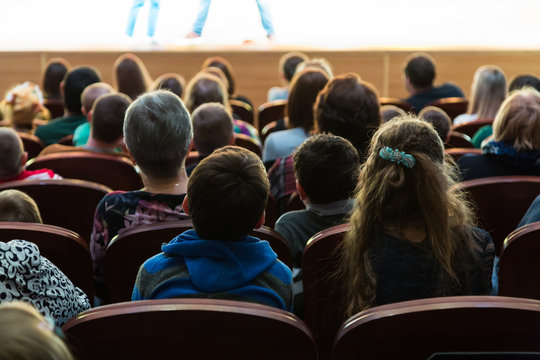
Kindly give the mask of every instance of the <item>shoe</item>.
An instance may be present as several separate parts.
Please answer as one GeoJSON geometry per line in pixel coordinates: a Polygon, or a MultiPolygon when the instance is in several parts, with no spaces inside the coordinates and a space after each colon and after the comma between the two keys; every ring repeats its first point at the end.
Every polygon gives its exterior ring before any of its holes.
{"type": "Polygon", "coordinates": [[[187,39],[191,39],[198,38],[202,35],[196,33],[192,31],[188,33],[185,37],[187,39]]]}

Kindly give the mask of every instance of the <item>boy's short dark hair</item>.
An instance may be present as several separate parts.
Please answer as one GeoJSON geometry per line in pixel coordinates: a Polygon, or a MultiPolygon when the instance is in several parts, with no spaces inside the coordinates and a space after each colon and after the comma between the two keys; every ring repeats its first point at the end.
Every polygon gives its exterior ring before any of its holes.
{"type": "Polygon", "coordinates": [[[422,53],[415,53],[407,58],[405,67],[404,72],[407,78],[409,78],[410,83],[416,88],[424,88],[433,86],[433,84],[436,74],[435,65],[433,59],[428,54],[422,53]]]}
{"type": "Polygon", "coordinates": [[[429,106],[422,109],[418,116],[422,119],[432,124],[434,128],[443,142],[443,143],[447,141],[450,134],[452,125],[452,121],[448,114],[443,110],[439,108],[431,106],[429,106]]]}
{"type": "Polygon", "coordinates": [[[131,99],[127,95],[120,93],[109,93],[99,97],[94,104],[92,110],[92,120],[91,124],[92,132],[94,138],[107,144],[111,144],[115,142],[123,136],[123,125],[126,111],[131,103],[131,99]]]}
{"type": "Polygon", "coordinates": [[[312,204],[325,204],[351,197],[358,182],[360,159],[357,151],[349,141],[341,137],[328,134],[319,134],[309,137],[298,149],[294,155],[294,169],[296,178],[308,196],[312,204]]]}
{"type": "Polygon", "coordinates": [[[281,57],[279,66],[284,75],[286,80],[290,82],[294,75],[296,71],[297,65],[309,59],[306,55],[300,52],[290,52],[285,54],[281,57]]]}
{"type": "Polygon", "coordinates": [[[269,191],[269,181],[263,163],[255,154],[248,150],[234,146],[227,146],[217,150],[199,163],[189,178],[187,193],[188,208],[196,231],[201,239],[210,240],[236,240],[246,235],[254,228],[265,209],[269,191]]]}

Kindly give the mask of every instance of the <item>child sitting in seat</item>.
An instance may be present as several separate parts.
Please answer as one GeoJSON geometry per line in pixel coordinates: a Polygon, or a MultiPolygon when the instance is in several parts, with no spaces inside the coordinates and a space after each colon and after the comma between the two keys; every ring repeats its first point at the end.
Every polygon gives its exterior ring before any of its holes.
{"type": "Polygon", "coordinates": [[[225,146],[204,159],[195,169],[189,179],[187,193],[183,203],[184,211],[190,214],[195,229],[184,232],[162,247],[163,252],[147,260],[140,268],[131,300],[189,297],[217,298],[253,302],[291,311],[293,302],[292,285],[292,275],[290,269],[277,259],[276,255],[267,242],[247,235],[252,229],[260,227],[264,222],[264,213],[269,191],[269,183],[263,164],[257,156],[248,150],[232,146],[225,146]]]}
{"type": "Polygon", "coordinates": [[[28,159],[28,153],[24,151],[23,144],[20,138],[14,130],[9,128],[0,128],[0,183],[3,183],[11,181],[24,180],[62,179],[62,177],[48,169],[42,169],[29,171],[25,169],[25,165],[28,159]]]}

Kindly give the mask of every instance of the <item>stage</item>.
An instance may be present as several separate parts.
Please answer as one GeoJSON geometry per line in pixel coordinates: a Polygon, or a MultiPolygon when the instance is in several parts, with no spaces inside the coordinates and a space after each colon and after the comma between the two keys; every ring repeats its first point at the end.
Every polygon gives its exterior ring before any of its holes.
{"type": "Polygon", "coordinates": [[[332,63],[335,74],[353,71],[376,86],[381,96],[405,97],[406,93],[402,83],[402,63],[407,55],[416,50],[428,51],[436,59],[438,71],[436,83],[453,80],[468,94],[474,71],[480,65],[495,64],[501,67],[509,78],[520,73],[540,73],[540,2],[536,0],[493,0],[488,3],[477,0],[456,0],[451,3],[435,0],[389,0],[374,2],[335,0],[326,2],[302,0],[269,0],[277,36],[272,41],[266,40],[254,0],[213,0],[202,38],[194,40],[185,40],[197,11],[197,1],[162,1],[155,38],[157,44],[150,44],[144,35],[149,4],[140,11],[134,38],[130,39],[124,35],[127,16],[132,0],[87,2],[80,0],[23,0],[10,2],[0,13],[0,28],[3,35],[0,41],[0,93],[16,83],[30,80],[40,83],[41,71],[47,60],[53,57],[63,57],[73,65],[93,64],[100,70],[105,81],[112,83],[112,66],[117,56],[127,51],[134,52],[142,58],[154,78],[165,72],[176,72],[188,79],[198,71],[203,60],[208,56],[222,55],[232,63],[236,75],[238,92],[250,97],[256,106],[265,101],[267,88],[279,84],[277,65],[280,56],[288,50],[301,50],[313,57],[325,57],[332,63]]]}

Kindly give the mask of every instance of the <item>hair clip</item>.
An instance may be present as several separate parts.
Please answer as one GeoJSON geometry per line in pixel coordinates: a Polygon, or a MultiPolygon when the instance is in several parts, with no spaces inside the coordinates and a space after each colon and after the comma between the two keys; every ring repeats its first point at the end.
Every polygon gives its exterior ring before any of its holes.
{"type": "Polygon", "coordinates": [[[394,150],[389,147],[382,147],[379,152],[379,156],[385,160],[390,160],[388,161],[394,162],[398,164],[401,164],[407,168],[412,168],[415,164],[415,159],[411,154],[407,154],[403,151],[399,151],[399,149],[394,149],[394,150]]]}

